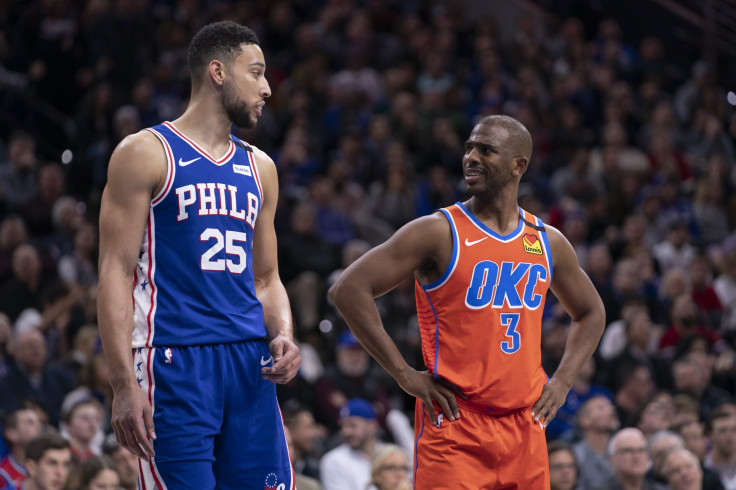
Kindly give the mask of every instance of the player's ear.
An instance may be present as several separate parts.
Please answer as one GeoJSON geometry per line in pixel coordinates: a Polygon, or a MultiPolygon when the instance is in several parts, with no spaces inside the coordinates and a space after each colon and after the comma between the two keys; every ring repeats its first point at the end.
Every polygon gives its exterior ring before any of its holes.
{"type": "Polygon", "coordinates": [[[223,84],[226,73],[226,69],[225,64],[218,60],[212,60],[208,66],[208,73],[211,79],[216,85],[220,86],[223,84]]]}
{"type": "Polygon", "coordinates": [[[512,174],[519,177],[524,174],[528,167],[528,159],[525,157],[516,157],[512,159],[512,174]]]}

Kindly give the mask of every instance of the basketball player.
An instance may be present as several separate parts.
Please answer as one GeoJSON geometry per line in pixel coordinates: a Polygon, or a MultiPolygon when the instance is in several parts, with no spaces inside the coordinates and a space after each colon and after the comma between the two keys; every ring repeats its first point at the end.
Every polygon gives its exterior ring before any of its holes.
{"type": "Polygon", "coordinates": [[[330,291],[330,296],[361,343],[408,393],[418,397],[415,414],[416,445],[414,467],[416,488],[450,489],[549,488],[549,474],[544,429],[562,404],[579,370],[594,351],[604,328],[603,304],[586,274],[580,269],[573,248],[561,233],[517,206],[518,184],[529,164],[532,150],[531,135],[521,123],[507,116],[490,116],[477,123],[466,143],[463,164],[464,178],[470,199],[411,222],[348,268],[330,291]],[[414,271],[416,300],[426,371],[416,371],[407,364],[383,328],[373,299],[392,289],[414,271]],[[545,295],[550,287],[572,319],[565,354],[556,373],[549,380],[541,366],[541,324],[545,295]]]}
{"type": "Polygon", "coordinates": [[[231,21],[205,25],[192,40],[188,57],[193,86],[189,106],[181,117],[128,137],[114,150],[109,167],[109,181],[102,198],[101,215],[99,314],[103,344],[109,362],[113,390],[112,425],[119,442],[140,457],[140,487],[146,489],[195,489],[293,488],[292,473],[274,383],[287,383],[299,370],[300,354],[293,340],[289,303],[277,271],[276,238],[273,224],[278,188],[275,166],[266,154],[230,135],[231,126],[254,127],[270,92],[263,55],[254,32],[231,21]]]}

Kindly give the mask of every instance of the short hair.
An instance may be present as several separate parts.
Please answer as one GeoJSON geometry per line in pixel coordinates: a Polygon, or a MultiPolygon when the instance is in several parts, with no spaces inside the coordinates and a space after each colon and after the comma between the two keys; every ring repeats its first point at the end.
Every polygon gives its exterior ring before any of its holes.
{"type": "Polygon", "coordinates": [[[249,28],[232,21],[222,21],[209,24],[200,29],[191,41],[188,51],[188,62],[193,88],[198,86],[202,82],[204,69],[213,59],[217,59],[227,65],[231,63],[242,53],[242,44],[249,44],[260,45],[257,35],[249,28]]]}
{"type": "Polygon", "coordinates": [[[63,407],[62,412],[62,421],[67,424],[71,422],[73,415],[77,409],[83,406],[87,405],[91,405],[98,409],[98,410],[102,415],[102,407],[100,402],[90,396],[84,396],[67,407],[63,407]]]}
{"type": "Polygon", "coordinates": [[[51,450],[58,450],[67,449],[70,447],[68,441],[55,432],[51,432],[37,437],[28,442],[25,449],[27,459],[38,463],[43,457],[46,451],[51,450]]]}
{"type": "Polygon", "coordinates": [[[706,421],[706,429],[708,433],[711,433],[713,429],[713,425],[716,420],[735,417],[736,415],[732,406],[728,406],[727,404],[722,404],[713,409],[708,415],[706,421]]]}
{"type": "Polygon", "coordinates": [[[375,483],[376,477],[380,471],[382,465],[385,461],[389,457],[395,454],[402,454],[408,459],[408,454],[400,446],[393,444],[385,444],[373,457],[371,463],[371,483],[375,483]]]}
{"type": "Polygon", "coordinates": [[[79,477],[79,488],[88,488],[88,486],[95,477],[102,471],[108,468],[118,474],[117,468],[113,460],[109,456],[103,455],[98,456],[94,456],[87,460],[81,467],[79,477]]]}
{"type": "Polygon", "coordinates": [[[496,125],[502,127],[508,131],[507,143],[509,150],[515,153],[514,157],[523,157],[527,159],[527,163],[531,159],[533,146],[531,135],[526,127],[520,122],[512,117],[504,115],[494,115],[485,117],[478,122],[478,125],[496,125]]]}
{"type": "Polygon", "coordinates": [[[576,465],[578,464],[576,456],[571,444],[567,442],[559,440],[555,440],[548,443],[547,447],[548,451],[548,456],[560,451],[568,451],[572,455],[576,465]]]}

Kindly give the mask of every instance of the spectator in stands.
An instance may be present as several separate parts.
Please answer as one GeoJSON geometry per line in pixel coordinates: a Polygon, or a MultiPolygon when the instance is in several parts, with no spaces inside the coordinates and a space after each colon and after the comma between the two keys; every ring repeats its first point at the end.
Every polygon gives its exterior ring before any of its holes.
{"type": "Polygon", "coordinates": [[[686,449],[680,448],[668,453],[665,457],[663,465],[663,473],[672,490],[705,490],[709,488],[715,489],[716,487],[708,487],[705,483],[702,470],[696,456],[686,449]]]}
{"type": "Polygon", "coordinates": [[[546,432],[548,440],[555,439],[561,439],[569,441],[573,440],[575,436],[574,430],[576,417],[579,410],[586,401],[594,397],[603,396],[610,400],[614,399],[611,391],[605,387],[592,382],[596,373],[596,364],[593,358],[589,358],[583,366],[567,396],[565,403],[558,410],[557,414],[547,427],[546,432]]]}
{"type": "Polygon", "coordinates": [[[604,490],[665,490],[666,486],[647,480],[646,475],[651,462],[646,445],[646,439],[639,429],[629,427],[622,429],[612,437],[608,449],[609,459],[615,474],[608,478],[600,480],[590,488],[604,490]]]}
{"type": "Polygon", "coordinates": [[[724,310],[721,327],[722,331],[727,332],[732,336],[734,331],[736,331],[736,251],[732,251],[725,256],[722,265],[721,272],[714,281],[713,287],[724,310]]]}
{"type": "Polygon", "coordinates": [[[372,406],[367,400],[359,398],[352,398],[345,403],[340,411],[340,433],[345,442],[323,455],[320,465],[321,480],[325,490],[364,490],[371,479],[371,462],[374,456],[383,446],[377,436],[378,426],[376,414],[372,406]]]}
{"type": "Polygon", "coordinates": [[[61,280],[69,286],[79,285],[87,287],[96,285],[98,281],[97,270],[97,247],[98,249],[97,237],[98,233],[95,225],[85,220],[77,229],[74,236],[74,249],[72,254],[64,255],[58,259],[58,273],[61,280]]]}
{"type": "Polygon", "coordinates": [[[690,294],[685,293],[676,297],[673,303],[670,314],[671,324],[662,337],[660,341],[660,350],[663,357],[670,358],[674,357],[674,351],[679,342],[684,338],[693,335],[698,335],[706,338],[711,347],[718,348],[722,341],[720,335],[715,331],[699,323],[698,318],[698,309],[690,294]]]}
{"type": "Polygon", "coordinates": [[[614,370],[624,365],[641,363],[646,365],[654,376],[655,382],[660,386],[669,386],[669,366],[659,358],[657,351],[658,340],[661,335],[661,330],[653,324],[648,312],[643,308],[630,314],[624,322],[625,346],[619,355],[610,360],[610,367],[614,370]]]}
{"type": "Polygon", "coordinates": [[[689,271],[690,279],[690,290],[693,300],[698,308],[700,323],[716,330],[719,329],[722,321],[723,308],[716,292],[713,287],[712,282],[711,266],[707,257],[703,255],[696,255],[691,262],[689,271]]]}
{"type": "Polygon", "coordinates": [[[700,353],[692,353],[675,360],[672,366],[672,375],[675,392],[687,394],[698,401],[701,417],[707,417],[711,410],[725,403],[731,402],[733,398],[731,394],[718,387],[711,385],[711,381],[713,374],[713,363],[700,353]]]}
{"type": "Polygon", "coordinates": [[[58,426],[60,410],[63,398],[73,387],[74,383],[73,375],[47,358],[46,342],[42,334],[36,328],[17,335],[14,342],[14,353],[16,364],[12,366],[6,375],[0,378],[0,391],[3,395],[0,399],[0,409],[7,410],[13,410],[20,406],[26,399],[35,402],[45,409],[53,426],[58,426]]]}
{"type": "Polygon", "coordinates": [[[12,257],[17,247],[27,242],[28,238],[28,232],[23,218],[15,214],[8,214],[0,223],[0,286],[13,275],[12,261],[12,257]]]}
{"type": "Polygon", "coordinates": [[[665,391],[660,391],[643,405],[640,411],[636,413],[633,420],[633,424],[636,428],[640,429],[646,438],[650,439],[654,434],[666,431],[671,427],[674,416],[675,410],[671,395],[665,391]]]}
{"type": "Polygon", "coordinates": [[[56,433],[52,432],[31,440],[26,447],[26,466],[28,475],[22,488],[26,490],[60,490],[64,487],[69,475],[72,457],[68,442],[56,433]]]}
{"type": "Polygon", "coordinates": [[[53,233],[52,214],[53,205],[59,197],[61,197],[65,189],[64,176],[62,169],[60,165],[52,162],[41,166],[38,173],[38,194],[24,206],[23,213],[23,217],[31,235],[37,238],[42,238],[53,233]]]}
{"type": "MultiPolygon", "coordinates": [[[[294,476],[294,480],[296,487],[302,490],[321,490],[321,486],[318,479],[310,477],[295,471],[294,476]]],[[[293,465],[294,463],[294,452],[292,435],[289,427],[285,425],[284,431],[289,450],[289,455],[293,465]]]]}
{"type": "Polygon", "coordinates": [[[574,452],[569,444],[561,441],[553,441],[548,444],[548,455],[550,470],[550,490],[575,490],[578,486],[578,480],[579,466],[574,452]]]}
{"type": "Polygon", "coordinates": [[[625,427],[633,424],[633,419],[638,410],[642,408],[644,404],[652,395],[656,387],[653,381],[653,376],[649,368],[646,364],[638,363],[634,363],[618,367],[615,374],[613,384],[615,391],[614,402],[619,415],[619,419],[625,427]]]}
{"type": "Polygon", "coordinates": [[[664,469],[665,458],[671,452],[675,450],[684,448],[684,442],[681,436],[673,432],[667,430],[663,430],[653,434],[648,438],[647,445],[648,450],[652,463],[648,478],[663,484],[667,484],[667,478],[664,469]]]}
{"type": "Polygon", "coordinates": [[[38,163],[36,153],[36,142],[34,137],[27,133],[21,132],[16,132],[8,139],[8,161],[0,165],[0,197],[10,211],[22,212],[26,204],[30,202],[37,194],[36,172],[38,163]]]}
{"type": "MultiPolygon", "coordinates": [[[[708,442],[705,436],[703,423],[698,420],[694,420],[673,426],[673,431],[679,434],[683,439],[684,447],[696,457],[703,473],[703,490],[721,490],[724,488],[721,482],[720,477],[716,472],[709,468],[705,467],[704,462],[708,448],[708,442]]],[[[665,477],[667,474],[666,467],[663,471],[665,477]]]]}
{"type": "Polygon", "coordinates": [[[41,263],[38,251],[31,244],[22,244],[15,249],[12,256],[12,264],[13,276],[0,285],[0,312],[7,314],[12,323],[17,320],[21,312],[28,308],[40,308],[40,298],[42,287],[41,263]]]}
{"type": "Polygon", "coordinates": [[[121,446],[116,440],[113,433],[105,439],[102,449],[103,454],[111,458],[114,463],[120,479],[120,487],[124,490],[136,490],[138,487],[138,477],[139,473],[138,458],[126,449],[121,446]]]}
{"type": "Polygon", "coordinates": [[[610,399],[604,396],[598,395],[587,400],[580,409],[577,416],[577,426],[582,439],[572,447],[578,464],[579,474],[578,482],[581,488],[590,488],[596,483],[609,477],[613,476],[613,469],[607,455],[608,446],[612,436],[619,428],[620,424],[616,410],[610,399]]]}
{"type": "Polygon", "coordinates": [[[5,375],[6,375],[10,367],[10,352],[12,329],[10,321],[7,315],[0,313],[0,379],[5,375]]]}
{"type": "Polygon", "coordinates": [[[90,399],[82,399],[68,408],[66,412],[62,414],[62,423],[63,432],[67,434],[73,456],[83,463],[92,457],[101,454],[101,446],[102,440],[100,432],[102,421],[102,409],[100,405],[96,400],[90,399]]]}
{"type": "Polygon", "coordinates": [[[725,488],[731,489],[736,487],[736,413],[726,406],[714,409],[707,418],[707,430],[712,446],[704,461],[706,467],[711,469],[718,473],[725,488]]]}
{"type": "Polygon", "coordinates": [[[79,490],[118,490],[120,486],[120,478],[114,462],[108,456],[94,456],[87,460],[81,467],[79,479],[79,490]]]}
{"type": "Polygon", "coordinates": [[[689,243],[690,239],[690,233],[688,227],[688,223],[678,217],[675,217],[670,221],[668,230],[666,235],[666,239],[653,247],[652,252],[657,261],[660,270],[663,274],[673,268],[688,269],[691,261],[695,255],[695,248],[689,243]]]}
{"type": "Polygon", "coordinates": [[[335,362],[327,365],[324,374],[317,382],[315,386],[316,396],[316,403],[327,427],[331,430],[338,425],[342,408],[349,399],[359,397],[371,400],[379,422],[383,421],[389,409],[390,403],[389,394],[378,374],[372,369],[371,358],[349,330],[345,330],[338,338],[335,354],[335,362]]]}
{"type": "Polygon", "coordinates": [[[40,435],[43,427],[37,411],[31,407],[22,407],[8,413],[2,420],[2,434],[10,449],[10,453],[0,461],[0,486],[4,480],[11,488],[20,487],[27,474],[25,466],[26,458],[26,447],[29,442],[40,435]]]}
{"type": "Polygon", "coordinates": [[[401,447],[391,444],[387,444],[377,451],[371,462],[371,478],[368,490],[410,490],[412,487],[410,477],[412,467],[410,463],[409,458],[405,452],[401,447]]]}
{"type": "Polygon", "coordinates": [[[319,479],[319,451],[318,447],[324,437],[324,430],[316,424],[313,414],[303,406],[291,404],[286,404],[282,410],[285,428],[289,429],[291,439],[290,452],[293,467],[295,472],[312,478],[319,479]]]}

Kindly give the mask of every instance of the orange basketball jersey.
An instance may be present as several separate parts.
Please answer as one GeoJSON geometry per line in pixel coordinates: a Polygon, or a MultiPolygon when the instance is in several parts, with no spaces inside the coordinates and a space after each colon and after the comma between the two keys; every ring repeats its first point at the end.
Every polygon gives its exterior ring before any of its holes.
{"type": "Polygon", "coordinates": [[[469,397],[466,403],[489,414],[498,415],[532,405],[538,398],[548,378],[541,366],[541,327],[545,296],[552,279],[552,260],[544,225],[541,220],[521,209],[518,227],[508,235],[502,236],[487,227],[460,202],[440,210],[447,218],[452,230],[453,249],[450,264],[438,280],[428,285],[415,284],[415,295],[425,365],[437,377],[454,383],[469,397]]]}

